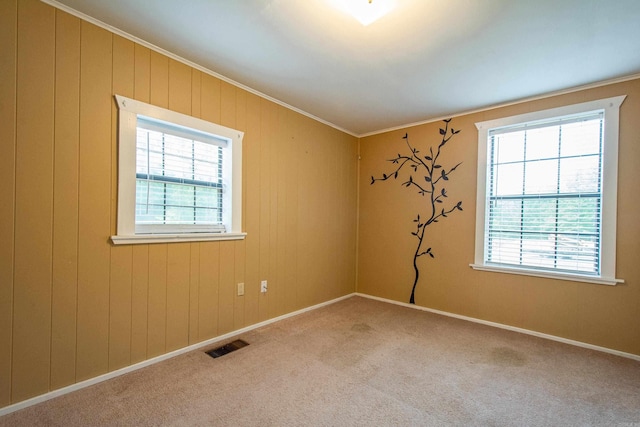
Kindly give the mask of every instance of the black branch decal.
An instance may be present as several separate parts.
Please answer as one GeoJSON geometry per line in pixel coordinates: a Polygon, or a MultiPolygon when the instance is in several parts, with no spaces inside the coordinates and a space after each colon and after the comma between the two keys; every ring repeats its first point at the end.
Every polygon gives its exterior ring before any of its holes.
{"type": "Polygon", "coordinates": [[[413,189],[421,196],[426,197],[426,203],[427,215],[421,217],[419,213],[413,221],[416,229],[410,233],[417,239],[417,243],[413,258],[413,267],[415,274],[409,302],[415,305],[415,291],[419,279],[420,271],[418,264],[418,258],[425,256],[436,258],[431,247],[426,248],[426,231],[427,227],[457,211],[462,211],[462,200],[452,205],[447,200],[448,194],[444,186],[449,180],[451,175],[461,164],[461,162],[450,168],[445,167],[439,160],[443,147],[461,130],[456,130],[450,127],[451,118],[443,121],[445,126],[439,129],[441,140],[435,150],[430,146],[428,155],[421,156],[420,151],[411,145],[408,134],[405,134],[403,138],[410,154],[399,154],[388,161],[395,165],[389,173],[383,173],[380,177],[371,176],[371,186],[379,181],[386,181],[392,178],[397,179],[400,173],[408,171],[408,178],[400,184],[404,187],[413,189]],[[413,176],[417,174],[424,176],[418,179],[413,176]]]}

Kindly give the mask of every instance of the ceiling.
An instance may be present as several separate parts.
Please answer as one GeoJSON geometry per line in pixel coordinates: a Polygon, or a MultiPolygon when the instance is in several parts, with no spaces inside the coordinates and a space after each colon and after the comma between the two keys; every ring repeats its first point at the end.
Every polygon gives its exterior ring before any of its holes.
{"type": "Polygon", "coordinates": [[[356,135],[364,135],[387,129],[470,111],[640,73],[640,0],[396,0],[396,9],[367,27],[332,6],[328,0],[44,0],[65,9],[70,8],[199,65],[231,80],[356,135]]]}

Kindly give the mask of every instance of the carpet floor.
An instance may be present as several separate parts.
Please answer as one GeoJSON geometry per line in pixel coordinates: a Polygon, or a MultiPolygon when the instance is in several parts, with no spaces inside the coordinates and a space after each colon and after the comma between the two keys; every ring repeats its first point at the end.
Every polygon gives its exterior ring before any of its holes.
{"type": "Polygon", "coordinates": [[[573,346],[359,297],[352,298],[237,336],[251,345],[214,360],[202,351],[195,351],[1,417],[0,426],[180,426],[184,425],[259,426],[438,426],[443,425],[512,426],[640,426],[640,362],[573,346]]]}

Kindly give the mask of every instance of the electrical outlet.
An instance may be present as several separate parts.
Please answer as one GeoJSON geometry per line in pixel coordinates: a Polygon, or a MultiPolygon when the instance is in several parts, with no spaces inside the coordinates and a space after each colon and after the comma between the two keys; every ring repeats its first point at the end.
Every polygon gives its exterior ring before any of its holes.
{"type": "Polygon", "coordinates": [[[245,291],[244,290],[244,283],[238,283],[237,286],[237,295],[239,296],[243,296],[245,291]]]}
{"type": "Polygon", "coordinates": [[[262,282],[261,280],[261,293],[266,293],[267,291],[267,280],[263,280],[262,282]]]}

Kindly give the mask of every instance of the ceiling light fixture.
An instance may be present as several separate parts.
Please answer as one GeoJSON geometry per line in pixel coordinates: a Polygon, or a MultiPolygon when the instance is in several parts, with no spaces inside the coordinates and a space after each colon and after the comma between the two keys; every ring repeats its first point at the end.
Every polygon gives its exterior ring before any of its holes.
{"type": "Polygon", "coordinates": [[[366,26],[372,23],[388,13],[396,7],[396,0],[333,0],[332,2],[334,6],[358,20],[362,25],[366,26]]]}

